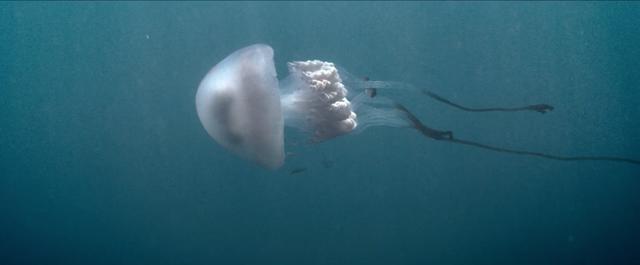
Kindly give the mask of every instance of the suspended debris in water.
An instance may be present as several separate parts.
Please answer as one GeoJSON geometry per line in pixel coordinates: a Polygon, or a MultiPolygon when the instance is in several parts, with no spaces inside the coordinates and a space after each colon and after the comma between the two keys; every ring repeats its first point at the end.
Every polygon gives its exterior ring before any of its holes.
{"type": "Polygon", "coordinates": [[[308,169],[304,168],[294,168],[296,169],[292,169],[289,173],[291,175],[302,173],[306,171],[308,169]]]}
{"type": "Polygon", "coordinates": [[[365,92],[370,98],[372,98],[376,97],[377,93],[377,89],[375,88],[367,88],[366,87],[365,92]]]}
{"type": "Polygon", "coordinates": [[[322,160],[322,164],[324,168],[330,168],[334,166],[335,162],[329,159],[326,158],[322,160]]]}

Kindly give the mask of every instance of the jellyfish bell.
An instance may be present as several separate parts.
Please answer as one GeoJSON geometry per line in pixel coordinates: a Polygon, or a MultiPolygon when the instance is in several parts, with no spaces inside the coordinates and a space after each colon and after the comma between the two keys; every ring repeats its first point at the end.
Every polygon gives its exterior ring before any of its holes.
{"type": "Polygon", "coordinates": [[[273,58],[273,50],[269,45],[257,44],[243,48],[232,53],[212,68],[206,75],[199,85],[196,95],[196,107],[198,116],[203,126],[207,132],[214,140],[227,149],[266,168],[273,169],[280,167],[284,162],[284,148],[283,121],[278,84],[273,58]]]}

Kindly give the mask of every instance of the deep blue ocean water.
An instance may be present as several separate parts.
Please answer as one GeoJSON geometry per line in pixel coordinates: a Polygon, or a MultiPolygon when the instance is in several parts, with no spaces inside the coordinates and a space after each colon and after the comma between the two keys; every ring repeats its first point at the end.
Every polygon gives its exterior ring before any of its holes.
{"type": "Polygon", "coordinates": [[[320,59],[335,62],[353,73],[379,80],[396,80],[413,84],[469,106],[521,105],[545,102],[556,107],[551,113],[467,113],[420,95],[397,98],[430,127],[452,130],[460,137],[494,145],[564,155],[605,155],[640,158],[640,4],[629,2],[446,2],[333,2],[319,3],[265,2],[209,3],[205,2],[33,3],[2,2],[0,6],[0,264],[640,264],[640,165],[611,162],[565,162],[504,154],[425,138],[413,129],[377,128],[314,145],[287,145],[294,154],[280,170],[268,171],[230,154],[207,136],[196,115],[194,100],[197,85],[210,68],[234,50],[258,42],[273,46],[278,73],[284,75],[288,60],[320,59]],[[303,173],[289,174],[296,168],[306,169],[303,173]]]}

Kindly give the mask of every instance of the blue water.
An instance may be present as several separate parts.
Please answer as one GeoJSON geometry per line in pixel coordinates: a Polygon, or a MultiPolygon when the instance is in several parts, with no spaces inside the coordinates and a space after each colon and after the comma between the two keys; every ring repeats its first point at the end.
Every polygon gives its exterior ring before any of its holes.
{"type": "Polygon", "coordinates": [[[362,2],[293,3],[170,3],[0,3],[0,264],[630,264],[640,264],[640,165],[611,162],[565,162],[504,154],[425,138],[413,129],[377,128],[314,145],[287,145],[294,154],[280,170],[270,172],[232,155],[209,138],[196,116],[194,98],[198,83],[210,68],[232,51],[257,42],[272,45],[279,74],[285,75],[287,60],[321,59],[336,62],[353,73],[379,80],[397,80],[424,87],[456,102],[472,106],[516,105],[547,103],[556,107],[551,113],[467,113],[420,95],[397,97],[428,126],[454,131],[457,136],[493,145],[564,155],[605,155],[640,158],[640,4],[587,2],[409,3],[362,2]],[[306,168],[305,172],[289,174],[295,168],[306,168]]]}

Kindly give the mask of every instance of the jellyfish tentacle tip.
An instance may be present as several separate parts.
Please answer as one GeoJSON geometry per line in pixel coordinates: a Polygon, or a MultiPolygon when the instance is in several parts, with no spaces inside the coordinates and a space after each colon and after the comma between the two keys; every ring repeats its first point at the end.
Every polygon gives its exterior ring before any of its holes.
{"type": "Polygon", "coordinates": [[[532,105],[527,108],[540,113],[543,114],[554,110],[554,107],[550,105],[544,104],[535,104],[537,105],[532,105]]]}

